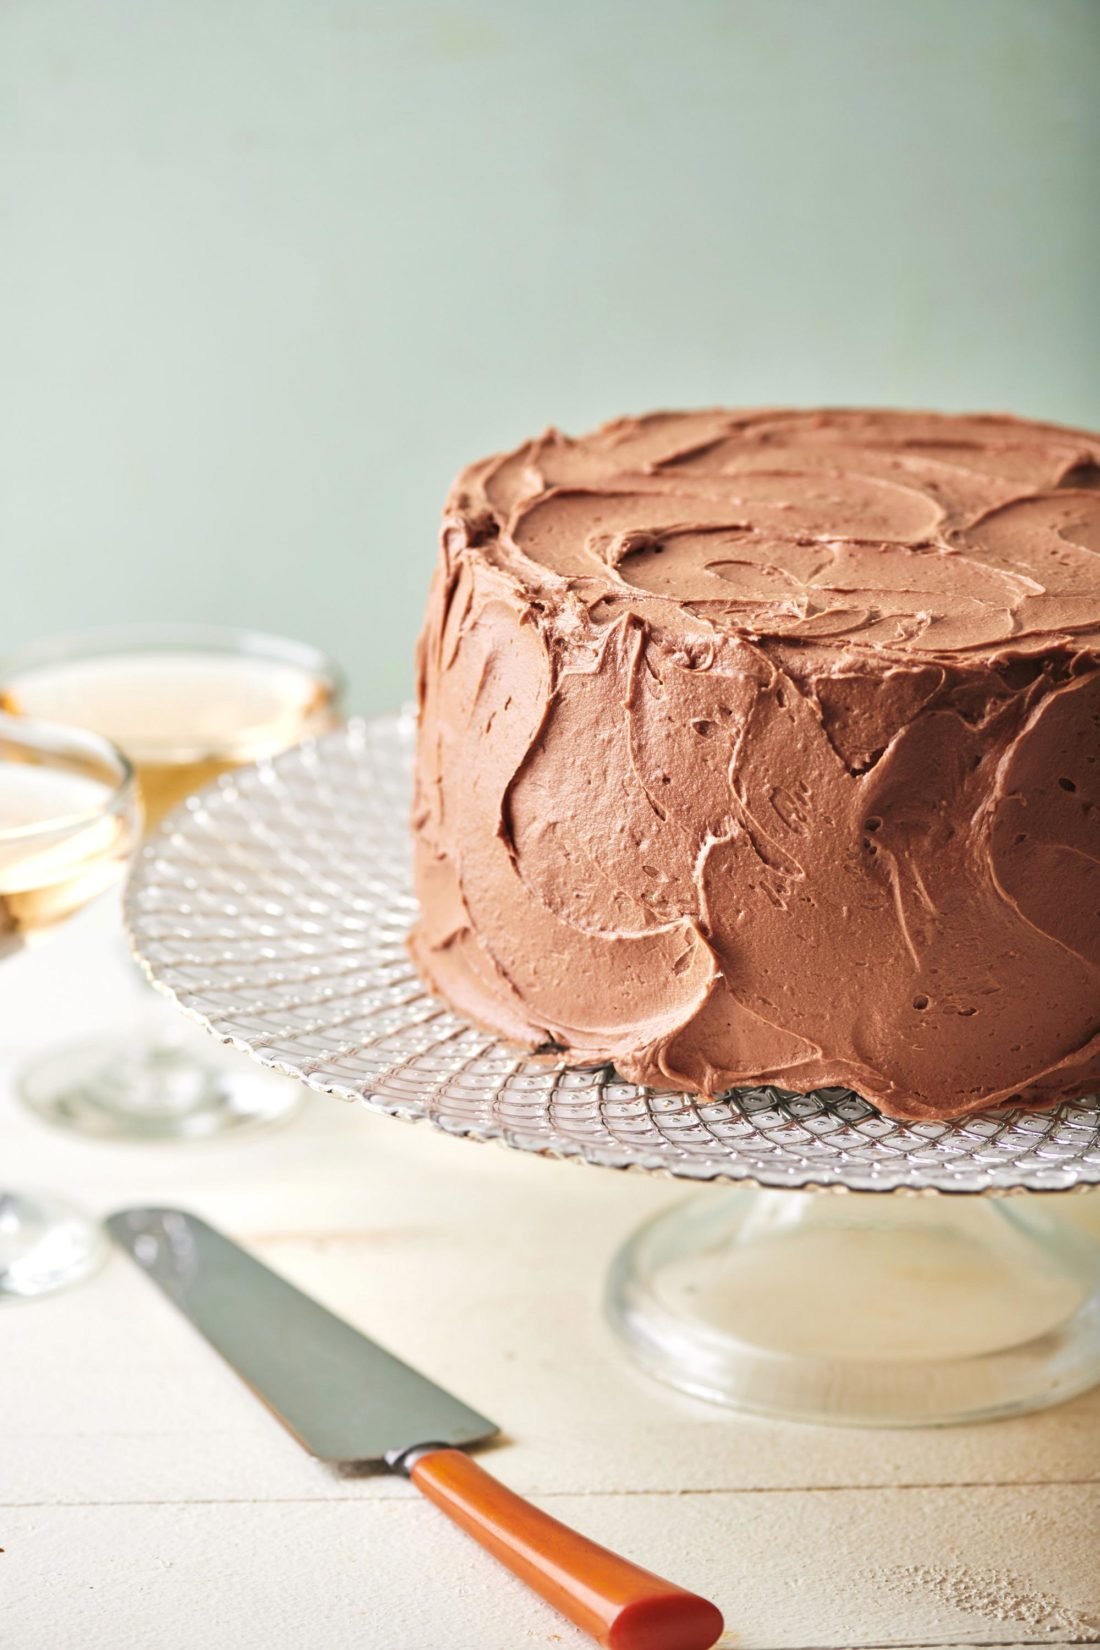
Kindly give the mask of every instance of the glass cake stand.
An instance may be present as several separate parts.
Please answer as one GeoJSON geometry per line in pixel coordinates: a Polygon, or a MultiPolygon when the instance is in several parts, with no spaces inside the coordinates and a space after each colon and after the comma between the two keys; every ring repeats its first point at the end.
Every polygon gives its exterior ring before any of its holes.
{"type": "Polygon", "coordinates": [[[413,918],[408,823],[414,720],[404,713],[359,723],[228,776],[182,805],[141,850],[126,896],[132,946],[155,984],[218,1038],[316,1089],[460,1135],[560,1158],[711,1183],[640,1229],[614,1259],[605,1291],[608,1316],[619,1339],[646,1372],[695,1396],[770,1416],[865,1425],[939,1424],[1008,1415],[1054,1404],[1100,1381],[1100,1229],[1090,1233],[1081,1202],[1005,1194],[1068,1193],[1100,1184],[1100,1100],[1037,1111],[1003,1108],[953,1122],[897,1123],[846,1089],[794,1094],[771,1087],[740,1089],[712,1102],[624,1082],[608,1066],[576,1068],[526,1056],[456,1017],[420,983],[403,944],[413,918]]]}

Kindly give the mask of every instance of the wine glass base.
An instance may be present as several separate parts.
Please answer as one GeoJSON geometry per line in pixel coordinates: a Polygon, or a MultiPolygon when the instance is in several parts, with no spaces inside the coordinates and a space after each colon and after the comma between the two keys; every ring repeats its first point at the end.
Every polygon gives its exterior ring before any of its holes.
{"type": "Polygon", "coordinates": [[[0,1192],[0,1302],[31,1299],[77,1283],[95,1271],[104,1261],[110,1248],[101,1227],[60,1200],[43,1194],[0,1192]]]}
{"type": "Polygon", "coordinates": [[[606,1306],[611,1325],[634,1360],[650,1375],[693,1396],[772,1418],[860,1426],[929,1426],[990,1419],[1045,1408],[1100,1382],[1100,1240],[1031,1199],[930,1198],[740,1190],[702,1194],[647,1223],[620,1249],[609,1277],[606,1306]]]}
{"type": "Polygon", "coordinates": [[[68,1045],[32,1060],[16,1076],[17,1093],[31,1111],[50,1125],[102,1140],[131,1141],[199,1140],[256,1130],[285,1121],[299,1110],[305,1093],[298,1083],[255,1068],[241,1058],[211,1059],[207,1053],[198,1054],[184,1042],[134,1046],[114,1040],[95,1040],[68,1045]]]}

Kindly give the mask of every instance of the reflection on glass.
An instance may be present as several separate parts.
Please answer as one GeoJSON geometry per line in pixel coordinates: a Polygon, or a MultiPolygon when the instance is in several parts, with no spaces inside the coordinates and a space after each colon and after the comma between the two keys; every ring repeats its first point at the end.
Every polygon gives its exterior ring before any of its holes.
{"type": "MultiPolygon", "coordinates": [[[[85,732],[48,726],[0,713],[0,959],[10,958],[86,904],[120,876],[140,830],[140,808],[130,766],[106,741],[85,732]]],[[[0,1298],[32,1297],[77,1280],[97,1265],[105,1246],[98,1226],[53,1198],[0,1189],[0,1298]]]]}
{"type": "MultiPolygon", "coordinates": [[[[52,640],[13,656],[0,669],[0,707],[12,713],[69,722],[115,741],[128,755],[137,773],[151,827],[193,791],[246,762],[273,756],[306,738],[338,725],[343,684],[339,672],[319,651],[305,645],[244,631],[189,625],[120,626],[52,640]]],[[[295,1106],[299,1096],[291,1085],[214,1058],[175,1014],[158,1004],[154,1020],[145,1032],[51,1053],[28,1068],[20,1082],[25,1099],[50,1121],[101,1137],[196,1137],[280,1118],[295,1106]]]]}
{"type": "Polygon", "coordinates": [[[133,818],[112,806],[115,787],[106,776],[70,765],[49,765],[15,732],[7,734],[7,718],[0,717],[0,954],[27,943],[81,907],[115,881],[132,845],[133,818]]]}
{"type": "Polygon", "coordinates": [[[93,729],[125,749],[138,774],[150,827],[190,793],[240,764],[272,755],[336,724],[340,681],[333,667],[312,649],[247,633],[182,627],[148,627],[131,632],[112,630],[50,643],[9,663],[0,692],[0,706],[10,711],[93,729]]]}

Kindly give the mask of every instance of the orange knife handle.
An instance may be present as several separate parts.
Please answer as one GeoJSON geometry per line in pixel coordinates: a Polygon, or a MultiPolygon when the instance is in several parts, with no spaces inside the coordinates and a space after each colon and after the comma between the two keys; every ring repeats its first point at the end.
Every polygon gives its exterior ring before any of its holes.
{"type": "Polygon", "coordinates": [[[722,1616],[713,1604],[662,1579],[589,1540],[507,1489],[462,1450],[430,1447],[423,1453],[410,1451],[409,1477],[422,1493],[544,1599],[609,1650],[710,1650],[724,1630],[722,1616]]]}

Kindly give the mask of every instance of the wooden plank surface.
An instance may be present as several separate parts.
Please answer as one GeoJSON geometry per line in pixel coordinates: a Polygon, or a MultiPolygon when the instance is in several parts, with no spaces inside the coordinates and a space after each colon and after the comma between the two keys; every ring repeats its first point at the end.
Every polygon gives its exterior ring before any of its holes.
{"type": "MultiPolygon", "coordinates": [[[[98,1212],[133,1201],[186,1204],[255,1246],[270,1263],[500,1421],[506,1437],[486,1458],[503,1479],[598,1538],[719,1599],[739,1646],[921,1646],[1100,1642],[1100,1391],[1039,1415],[993,1425],[926,1431],[867,1432],[779,1425],[733,1415],[655,1387],[625,1365],[601,1321],[600,1290],[609,1254],[638,1221],[678,1197],[722,1194],[559,1164],[450,1139],[315,1097],[286,1128],[207,1146],[106,1146],[57,1135],[18,1110],[6,1091],[0,1109],[3,1179],[64,1190],[98,1212]]],[[[344,1476],[312,1463],[126,1260],[117,1256],[92,1283],[0,1316],[0,1645],[6,1650],[187,1650],[225,1644],[240,1650],[513,1650],[521,1644],[567,1647],[583,1641],[390,1475],[344,1476]]],[[[9,966],[0,1042],[6,1088],[19,1053],[70,1023],[82,1030],[120,1019],[132,988],[117,958],[108,965],[102,915],[59,942],[51,968],[9,966]]],[[[1074,1199],[1074,1217],[1100,1228],[1100,1206],[1074,1199]]]]}
{"type": "MultiPolygon", "coordinates": [[[[189,1650],[208,1644],[250,1650],[297,1646],[383,1650],[511,1650],[520,1644],[578,1650],[588,1641],[538,1602],[406,1487],[390,1498],[357,1504],[342,1500],[22,1509],[6,1516],[4,1643],[35,1650],[82,1645],[189,1650]]],[[[1031,1488],[803,1491],[551,1496],[547,1503],[556,1515],[722,1601],[730,1628],[726,1643],[747,1647],[1094,1642],[1100,1587],[1081,1489],[1055,1485],[1031,1488]]]]}

